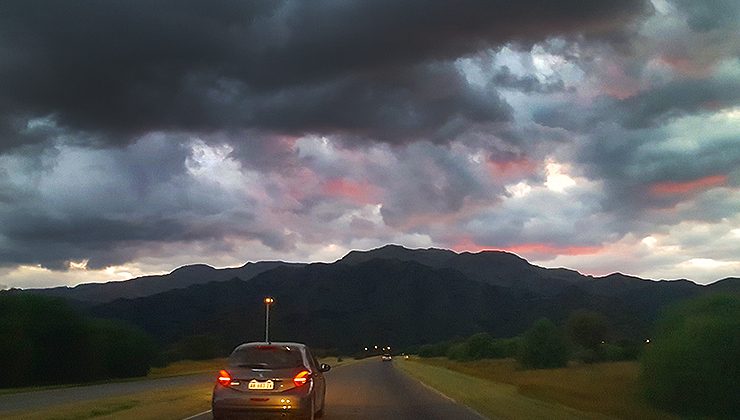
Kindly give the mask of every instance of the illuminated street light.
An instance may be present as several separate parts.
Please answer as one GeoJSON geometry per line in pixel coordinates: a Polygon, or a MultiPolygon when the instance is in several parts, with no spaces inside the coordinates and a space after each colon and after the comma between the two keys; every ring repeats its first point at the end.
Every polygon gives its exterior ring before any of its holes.
{"type": "Polygon", "coordinates": [[[275,302],[274,298],[267,296],[269,297],[265,297],[263,301],[265,305],[266,309],[265,326],[265,342],[269,343],[269,316],[270,306],[275,302]]]}

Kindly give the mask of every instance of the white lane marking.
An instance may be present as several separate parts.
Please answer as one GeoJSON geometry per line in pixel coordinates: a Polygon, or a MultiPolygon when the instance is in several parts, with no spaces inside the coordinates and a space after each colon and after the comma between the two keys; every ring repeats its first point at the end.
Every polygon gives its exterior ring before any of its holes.
{"type": "Polygon", "coordinates": [[[211,412],[211,410],[207,410],[207,411],[202,412],[186,418],[181,420],[189,420],[194,419],[198,417],[207,413],[211,412]]]}

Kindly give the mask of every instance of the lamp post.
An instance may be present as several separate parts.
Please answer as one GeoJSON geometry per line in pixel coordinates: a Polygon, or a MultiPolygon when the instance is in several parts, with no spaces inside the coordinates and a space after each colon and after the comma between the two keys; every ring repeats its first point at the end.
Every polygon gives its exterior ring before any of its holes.
{"type": "Polygon", "coordinates": [[[274,299],[273,298],[268,296],[269,297],[265,297],[263,301],[265,305],[266,309],[265,324],[265,342],[269,343],[269,318],[270,306],[274,303],[274,299]]]}

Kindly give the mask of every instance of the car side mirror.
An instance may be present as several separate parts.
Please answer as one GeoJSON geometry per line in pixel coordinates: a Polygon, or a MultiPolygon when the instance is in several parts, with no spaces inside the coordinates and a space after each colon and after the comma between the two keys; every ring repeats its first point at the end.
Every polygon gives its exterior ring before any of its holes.
{"type": "Polygon", "coordinates": [[[327,364],[322,363],[319,367],[319,370],[322,372],[326,372],[330,370],[331,368],[331,366],[327,364]]]}

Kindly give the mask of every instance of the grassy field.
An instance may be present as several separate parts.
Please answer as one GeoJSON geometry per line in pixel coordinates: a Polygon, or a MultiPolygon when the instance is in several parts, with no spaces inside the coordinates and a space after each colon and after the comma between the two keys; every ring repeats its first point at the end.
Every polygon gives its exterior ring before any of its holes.
{"type": "MultiPolygon", "coordinates": [[[[209,410],[213,383],[209,381],[202,384],[185,386],[152,392],[146,392],[110,398],[56,405],[47,408],[25,412],[16,412],[0,415],[0,419],[57,420],[110,419],[130,419],[134,420],[163,419],[180,419],[209,410]]],[[[176,362],[165,367],[152,369],[147,378],[153,379],[165,377],[212,372],[217,373],[225,364],[226,359],[215,359],[203,361],[184,361],[176,362]]],[[[325,358],[320,361],[329,364],[333,367],[351,363],[354,359],[344,359],[341,363],[335,358],[325,358]]]]}
{"type": "Polygon", "coordinates": [[[667,413],[654,409],[641,400],[636,392],[639,365],[635,362],[619,362],[572,366],[567,368],[535,370],[518,370],[515,360],[486,360],[471,362],[456,362],[445,359],[415,359],[397,362],[398,366],[437,390],[477,410],[487,416],[501,418],[592,418],[659,419],[677,419],[667,413]]]}
{"type": "Polygon", "coordinates": [[[193,386],[188,386],[151,392],[146,392],[118,397],[58,405],[30,412],[16,412],[0,418],[38,420],[71,420],[92,419],[136,419],[141,420],[152,419],[171,419],[184,418],[210,409],[210,401],[213,384],[209,382],[201,385],[193,386]]]}

